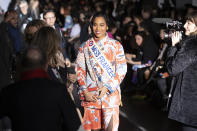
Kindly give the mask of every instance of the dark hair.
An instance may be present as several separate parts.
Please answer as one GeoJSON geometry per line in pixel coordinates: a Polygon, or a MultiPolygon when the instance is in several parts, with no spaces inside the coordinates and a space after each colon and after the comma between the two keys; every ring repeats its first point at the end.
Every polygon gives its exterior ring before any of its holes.
{"type": "MultiPolygon", "coordinates": [[[[197,11],[194,11],[189,14],[187,16],[186,20],[188,20],[195,24],[197,27],[197,11]]],[[[197,31],[195,32],[193,32],[192,35],[197,35],[197,31]]]]}
{"type": "Polygon", "coordinates": [[[79,13],[77,12],[73,12],[72,14],[71,12],[71,16],[72,18],[74,23],[79,23],[79,13]]]}
{"type": "Polygon", "coordinates": [[[6,13],[5,11],[4,18],[7,18],[10,13],[13,13],[18,14],[16,10],[12,9],[8,10],[6,13]]]}
{"type": "Polygon", "coordinates": [[[143,5],[142,10],[144,12],[151,13],[152,9],[151,5],[143,5]]]}
{"type": "Polygon", "coordinates": [[[135,34],[133,35],[139,35],[143,37],[144,39],[146,36],[146,32],[142,31],[137,31],[133,33],[135,34]]]}
{"type": "Polygon", "coordinates": [[[91,28],[92,29],[94,21],[96,17],[103,17],[108,27],[109,25],[109,18],[102,12],[98,12],[94,14],[91,20],[90,26],[91,28]]]}
{"type": "Polygon", "coordinates": [[[195,11],[191,12],[190,14],[188,14],[186,19],[192,22],[197,26],[197,11],[195,11]]]}
{"type": "MultiPolygon", "coordinates": [[[[33,45],[37,45],[38,46],[47,53],[46,54],[46,55],[49,62],[53,61],[54,58],[55,60],[55,56],[58,51],[59,49],[60,51],[60,38],[58,34],[57,33],[54,28],[47,26],[40,28],[40,30],[38,30],[31,44],[33,45]]],[[[53,63],[48,63],[51,64],[53,63]]]]}
{"type": "Polygon", "coordinates": [[[35,20],[30,21],[27,25],[24,31],[25,37],[25,41],[29,44],[30,44],[36,32],[31,33],[31,27],[35,27],[38,31],[41,27],[46,26],[48,25],[45,23],[45,21],[39,19],[35,19],[35,20]]]}
{"type": "Polygon", "coordinates": [[[142,39],[142,46],[144,43],[147,39],[147,37],[146,32],[142,31],[136,31],[134,34],[134,36],[138,35],[142,37],[143,41],[142,39]]]}
{"type": "Polygon", "coordinates": [[[46,14],[50,12],[51,12],[52,14],[53,12],[56,17],[56,12],[54,10],[50,9],[51,10],[45,10],[43,13],[43,19],[44,19],[46,14]]]}
{"type": "Polygon", "coordinates": [[[47,60],[46,55],[43,50],[42,50],[37,46],[29,46],[25,51],[22,57],[21,64],[22,68],[25,70],[39,68],[44,68],[47,64],[47,60]]]}
{"type": "Polygon", "coordinates": [[[71,6],[70,3],[64,3],[66,2],[62,3],[61,3],[60,7],[63,7],[61,8],[66,9],[71,6]]]}

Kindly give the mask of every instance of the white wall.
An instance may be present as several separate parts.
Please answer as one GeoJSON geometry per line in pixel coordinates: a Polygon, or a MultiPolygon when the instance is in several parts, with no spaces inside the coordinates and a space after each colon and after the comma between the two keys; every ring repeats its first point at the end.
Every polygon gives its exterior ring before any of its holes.
{"type": "Polygon", "coordinates": [[[12,0],[0,0],[0,6],[4,11],[5,13],[7,10],[8,6],[11,1],[12,0]]]}

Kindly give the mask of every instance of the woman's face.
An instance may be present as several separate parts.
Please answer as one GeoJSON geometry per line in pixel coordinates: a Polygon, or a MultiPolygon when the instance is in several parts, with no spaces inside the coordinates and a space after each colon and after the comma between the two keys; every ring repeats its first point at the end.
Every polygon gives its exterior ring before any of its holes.
{"type": "Polygon", "coordinates": [[[62,7],[60,7],[60,14],[63,15],[64,15],[64,8],[62,7]]]}
{"type": "Polygon", "coordinates": [[[130,17],[125,17],[123,21],[123,25],[125,25],[129,23],[131,20],[132,22],[132,18],[130,17]]]}
{"type": "Polygon", "coordinates": [[[103,39],[106,35],[106,32],[108,28],[107,24],[104,18],[102,17],[96,17],[93,22],[93,28],[92,26],[93,32],[95,37],[99,40],[103,39]]]}
{"type": "Polygon", "coordinates": [[[27,14],[28,8],[28,4],[25,2],[21,3],[19,6],[21,11],[25,16],[27,14]]]}
{"type": "Polygon", "coordinates": [[[135,39],[138,46],[141,46],[143,41],[143,40],[142,36],[138,35],[135,35],[135,39]]]}
{"type": "Polygon", "coordinates": [[[184,26],[185,30],[185,35],[187,35],[187,36],[196,31],[197,31],[197,27],[194,23],[189,20],[187,20],[184,26]]]}
{"type": "Polygon", "coordinates": [[[163,41],[165,37],[165,31],[166,30],[162,29],[160,31],[160,37],[163,41]]]}
{"type": "Polygon", "coordinates": [[[85,22],[85,17],[84,13],[80,13],[79,19],[83,22],[85,22]]]}
{"type": "Polygon", "coordinates": [[[139,18],[135,17],[134,16],[134,20],[137,26],[138,25],[139,26],[141,22],[141,20],[139,18]]]}

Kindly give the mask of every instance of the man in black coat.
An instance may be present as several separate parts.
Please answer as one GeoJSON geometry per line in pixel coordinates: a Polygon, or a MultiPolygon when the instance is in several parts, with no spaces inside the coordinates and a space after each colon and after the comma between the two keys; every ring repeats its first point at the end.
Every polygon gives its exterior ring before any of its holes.
{"type": "Polygon", "coordinates": [[[19,30],[17,29],[18,23],[18,15],[16,11],[12,10],[11,11],[7,11],[4,16],[4,20],[0,23],[0,73],[0,91],[2,87],[6,86],[12,82],[13,80],[13,67],[16,54],[16,48],[14,47],[20,47],[21,40],[19,34],[19,30]],[[17,38],[17,39],[14,38],[18,37],[17,38]],[[14,36],[16,37],[13,37],[14,36]]]}
{"type": "Polygon", "coordinates": [[[30,47],[24,54],[21,64],[23,71],[21,77],[21,81],[18,82],[2,89],[0,93],[0,117],[7,116],[11,119],[12,125],[12,130],[15,131],[63,131],[61,130],[68,131],[76,131],[79,127],[80,123],[79,118],[76,111],[75,106],[70,97],[65,86],[49,79],[48,75],[46,72],[47,66],[47,62],[45,54],[41,52],[42,51],[35,47],[30,47]]]}

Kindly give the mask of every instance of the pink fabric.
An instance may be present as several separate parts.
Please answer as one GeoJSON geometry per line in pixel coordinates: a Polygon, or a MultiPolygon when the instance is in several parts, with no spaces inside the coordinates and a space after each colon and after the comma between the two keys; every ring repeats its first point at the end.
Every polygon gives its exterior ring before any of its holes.
{"type": "Polygon", "coordinates": [[[113,39],[114,38],[111,33],[112,32],[107,32],[108,36],[108,37],[113,39]]]}

